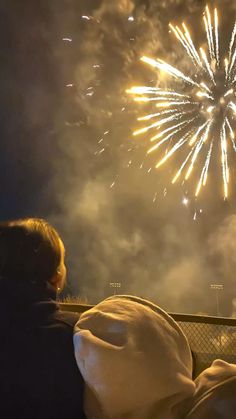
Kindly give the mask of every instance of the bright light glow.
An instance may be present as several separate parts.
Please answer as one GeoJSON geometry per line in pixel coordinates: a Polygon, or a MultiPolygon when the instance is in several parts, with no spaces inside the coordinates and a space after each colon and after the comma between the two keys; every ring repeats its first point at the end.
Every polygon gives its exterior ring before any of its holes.
{"type": "MultiPolygon", "coordinates": [[[[212,157],[220,154],[219,160],[222,173],[223,185],[223,195],[225,199],[229,196],[230,169],[229,164],[232,160],[229,156],[230,149],[236,152],[236,146],[234,130],[236,108],[235,91],[236,75],[236,22],[232,31],[227,58],[221,57],[219,26],[219,15],[216,7],[212,13],[207,5],[203,18],[206,33],[207,45],[207,51],[196,47],[191,36],[190,31],[184,23],[180,26],[169,24],[170,30],[181,44],[194,67],[194,71],[189,71],[187,75],[177,68],[158,58],[156,59],[145,56],[141,57],[141,61],[166,75],[175,79],[177,89],[173,89],[151,86],[134,86],[126,91],[133,96],[134,101],[155,106],[159,110],[138,118],[138,121],[148,121],[152,119],[152,123],[135,130],[133,135],[137,136],[150,132],[150,139],[153,144],[148,150],[148,154],[155,152],[164,146],[163,155],[156,164],[156,168],[160,167],[179,150],[183,150],[183,161],[172,180],[173,184],[183,175],[185,180],[189,179],[194,171],[197,178],[195,196],[198,196],[201,190],[207,183],[212,157]]],[[[183,204],[187,204],[188,200],[184,197],[183,204]]]]}

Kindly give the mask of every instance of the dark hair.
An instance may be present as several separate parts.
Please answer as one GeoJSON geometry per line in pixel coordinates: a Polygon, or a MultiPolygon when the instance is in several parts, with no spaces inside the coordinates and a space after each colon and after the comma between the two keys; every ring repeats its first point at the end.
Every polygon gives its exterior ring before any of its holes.
{"type": "Polygon", "coordinates": [[[26,285],[28,284],[37,285],[43,288],[53,276],[56,272],[60,264],[64,250],[63,244],[56,230],[46,221],[42,219],[32,218],[28,218],[0,223],[0,283],[8,283],[8,286],[26,285]]]}

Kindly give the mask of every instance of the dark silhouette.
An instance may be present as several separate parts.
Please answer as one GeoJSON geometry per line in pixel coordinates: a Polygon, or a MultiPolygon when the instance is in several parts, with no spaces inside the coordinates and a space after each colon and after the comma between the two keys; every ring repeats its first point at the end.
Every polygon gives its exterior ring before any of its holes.
{"type": "Polygon", "coordinates": [[[83,380],[74,358],[72,335],[74,325],[79,318],[79,314],[61,312],[56,302],[56,294],[64,285],[66,274],[66,269],[64,263],[64,246],[57,232],[46,221],[39,219],[27,219],[8,222],[0,224],[0,309],[1,321],[0,332],[1,336],[0,357],[0,417],[5,419],[9,418],[14,419],[60,419],[64,418],[77,419],[84,418],[83,409],[83,380]]]}

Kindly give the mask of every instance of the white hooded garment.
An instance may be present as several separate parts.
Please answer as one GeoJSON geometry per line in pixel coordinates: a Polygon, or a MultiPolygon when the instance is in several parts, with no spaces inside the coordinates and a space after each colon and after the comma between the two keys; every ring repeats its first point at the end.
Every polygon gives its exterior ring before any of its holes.
{"type": "MultiPolygon", "coordinates": [[[[231,378],[236,377],[236,365],[228,363],[220,359],[218,359],[213,362],[211,366],[203,371],[195,380],[196,390],[194,397],[194,403],[207,392],[215,386],[224,382],[231,378]]],[[[236,418],[236,412],[235,415],[236,418]]]]}
{"type": "Polygon", "coordinates": [[[195,390],[195,385],[191,379],[192,371],[192,359],[190,349],[186,338],[177,323],[165,312],[157,306],[140,298],[128,296],[114,296],[103,301],[90,310],[82,314],[75,328],[74,342],[76,361],[86,383],[85,410],[88,419],[173,419],[181,417],[185,399],[191,398],[195,390]]]}

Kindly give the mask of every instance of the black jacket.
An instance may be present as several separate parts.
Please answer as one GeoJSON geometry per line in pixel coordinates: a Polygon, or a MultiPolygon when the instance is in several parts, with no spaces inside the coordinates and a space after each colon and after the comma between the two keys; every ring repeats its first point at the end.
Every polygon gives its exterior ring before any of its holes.
{"type": "Polygon", "coordinates": [[[79,314],[60,311],[56,303],[52,300],[37,302],[25,307],[8,304],[0,297],[0,419],[84,419],[83,408],[83,380],[75,361],[73,347],[73,326],[79,318],[79,314]]]}

